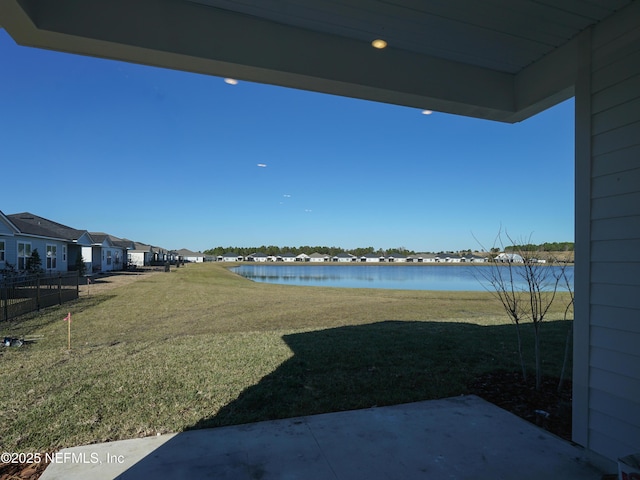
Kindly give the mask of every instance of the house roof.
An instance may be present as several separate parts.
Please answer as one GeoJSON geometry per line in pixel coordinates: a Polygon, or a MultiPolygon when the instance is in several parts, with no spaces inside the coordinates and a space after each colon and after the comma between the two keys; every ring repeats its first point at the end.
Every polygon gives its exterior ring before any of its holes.
{"type": "Polygon", "coordinates": [[[143,252],[152,252],[153,250],[153,246],[138,242],[133,242],[133,246],[132,251],[143,252]]]}
{"type": "Polygon", "coordinates": [[[103,232],[89,232],[90,236],[95,241],[93,242],[102,244],[106,239],[114,246],[131,250],[135,248],[134,242],[129,240],[120,238],[103,232]]]}
{"type": "Polygon", "coordinates": [[[631,0],[558,0],[554,1],[472,0],[413,2],[366,0],[265,2],[261,0],[176,0],[160,2],[131,2],[123,0],[104,2],[79,2],[75,0],[5,0],[0,3],[1,24],[18,44],[218,76],[271,84],[509,122],[520,121],[570,97],[579,63],[577,36],[622,8],[638,3],[631,0]],[[370,46],[375,38],[385,39],[389,46],[381,51],[370,46]]]}
{"type": "Polygon", "coordinates": [[[79,230],[27,212],[7,215],[11,222],[18,228],[21,233],[33,235],[60,239],[68,241],[74,241],[80,238],[83,234],[87,233],[86,230],[79,230]]]}
{"type": "Polygon", "coordinates": [[[181,249],[176,252],[177,254],[182,256],[197,257],[204,257],[204,254],[199,252],[194,252],[190,250],[186,249],[181,249]]]}

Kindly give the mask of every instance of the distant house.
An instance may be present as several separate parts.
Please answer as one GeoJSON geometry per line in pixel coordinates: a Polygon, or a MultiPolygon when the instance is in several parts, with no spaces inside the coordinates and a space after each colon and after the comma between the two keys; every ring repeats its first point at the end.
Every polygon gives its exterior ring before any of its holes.
{"type": "Polygon", "coordinates": [[[235,252],[227,252],[218,257],[218,260],[224,262],[236,262],[243,261],[243,257],[238,254],[235,252]]]}
{"type": "Polygon", "coordinates": [[[524,259],[521,255],[512,253],[506,253],[504,252],[497,255],[494,260],[495,262],[504,263],[524,263],[524,259]]]}
{"type": "Polygon", "coordinates": [[[330,258],[329,255],[314,252],[310,255],[309,256],[309,261],[312,262],[316,263],[325,262],[329,261],[330,258]]]}
{"type": "Polygon", "coordinates": [[[100,272],[120,270],[124,268],[128,252],[136,246],[133,241],[126,240],[101,232],[89,232],[93,241],[92,245],[83,249],[83,257],[86,259],[91,258],[91,270],[88,272],[100,272]]]}
{"type": "Polygon", "coordinates": [[[310,259],[309,255],[305,254],[306,253],[302,253],[296,256],[296,261],[303,262],[308,262],[310,259]]]}
{"type": "Polygon", "coordinates": [[[432,263],[436,261],[435,255],[430,253],[418,253],[408,257],[408,261],[418,263],[432,263]]]}
{"type": "Polygon", "coordinates": [[[344,252],[343,253],[339,253],[333,257],[331,259],[335,262],[352,262],[356,260],[356,258],[354,255],[344,252]]]}
{"type": "Polygon", "coordinates": [[[268,255],[264,253],[260,252],[256,252],[254,253],[249,255],[247,258],[248,261],[261,262],[267,262],[268,260],[268,255]]]}
{"type": "Polygon", "coordinates": [[[462,256],[462,260],[463,262],[476,263],[485,263],[488,259],[485,257],[472,254],[467,254],[462,256]]]}
{"type": "Polygon", "coordinates": [[[379,254],[372,253],[368,253],[359,258],[361,262],[370,263],[377,263],[382,262],[384,261],[384,257],[379,254]]]}
{"type": "Polygon", "coordinates": [[[154,251],[153,246],[138,242],[133,242],[133,248],[127,252],[127,260],[129,265],[139,267],[150,266],[152,261],[154,261],[154,251]]]}
{"type": "Polygon", "coordinates": [[[402,263],[407,262],[407,256],[404,255],[399,253],[392,253],[387,256],[387,261],[393,263],[402,263]]]}
{"type": "Polygon", "coordinates": [[[277,259],[278,261],[287,262],[295,262],[296,260],[296,255],[290,252],[287,252],[283,254],[278,256],[277,259]]]}
{"type": "Polygon", "coordinates": [[[152,262],[156,264],[163,264],[168,261],[169,262],[174,262],[177,258],[176,252],[160,247],[154,246],[152,248],[153,258],[152,262]]]}
{"type": "Polygon", "coordinates": [[[184,262],[201,263],[205,261],[205,255],[199,252],[194,252],[187,249],[181,249],[176,252],[177,259],[184,262]]]}
{"type": "Polygon", "coordinates": [[[459,263],[462,261],[462,257],[459,255],[452,253],[451,253],[442,252],[435,255],[435,261],[437,262],[452,263],[459,263]]]}

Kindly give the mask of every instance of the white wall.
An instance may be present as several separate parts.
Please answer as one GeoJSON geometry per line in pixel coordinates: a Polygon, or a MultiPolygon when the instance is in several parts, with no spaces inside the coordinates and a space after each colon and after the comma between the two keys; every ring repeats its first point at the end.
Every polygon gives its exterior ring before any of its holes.
{"type": "Polygon", "coordinates": [[[636,2],[582,36],[582,63],[576,88],[576,301],[574,345],[574,440],[596,454],[612,461],[622,456],[640,451],[640,68],[640,2],[636,2]]]}

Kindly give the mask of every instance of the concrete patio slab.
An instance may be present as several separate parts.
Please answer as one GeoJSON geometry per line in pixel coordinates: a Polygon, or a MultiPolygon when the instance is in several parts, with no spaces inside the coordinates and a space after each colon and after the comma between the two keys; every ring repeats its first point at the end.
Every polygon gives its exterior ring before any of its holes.
{"type": "Polygon", "coordinates": [[[41,480],[65,479],[183,479],[205,478],[243,480],[299,479],[303,480],[462,479],[527,479],[600,480],[602,473],[585,462],[581,449],[475,396],[462,396],[447,399],[263,422],[69,448],[58,452],[56,461],[45,470],[41,480]]]}

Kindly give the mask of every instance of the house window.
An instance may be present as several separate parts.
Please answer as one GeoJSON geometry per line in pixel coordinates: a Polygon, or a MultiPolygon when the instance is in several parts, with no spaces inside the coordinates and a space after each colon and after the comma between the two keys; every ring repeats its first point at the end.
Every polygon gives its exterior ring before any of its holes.
{"type": "Polygon", "coordinates": [[[63,262],[66,262],[67,260],[67,248],[65,244],[63,247],[62,245],[62,258],[63,262]]]}
{"type": "Polygon", "coordinates": [[[29,243],[18,242],[17,247],[18,245],[18,252],[17,256],[18,270],[27,270],[27,263],[30,256],[31,258],[31,244],[29,243]]]}
{"type": "Polygon", "coordinates": [[[46,247],[46,269],[57,269],[57,246],[48,244],[46,247]]]}
{"type": "Polygon", "coordinates": [[[112,261],[112,253],[109,249],[109,251],[107,251],[107,265],[111,265],[112,261]]]}
{"type": "Polygon", "coordinates": [[[5,242],[0,240],[0,262],[4,262],[5,260],[5,242]]]}

